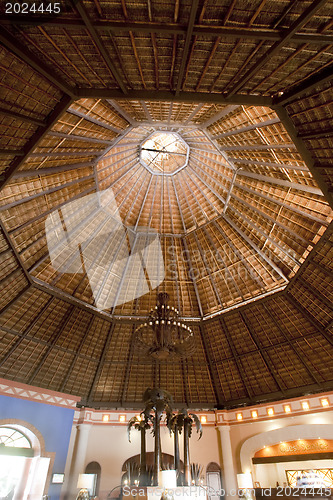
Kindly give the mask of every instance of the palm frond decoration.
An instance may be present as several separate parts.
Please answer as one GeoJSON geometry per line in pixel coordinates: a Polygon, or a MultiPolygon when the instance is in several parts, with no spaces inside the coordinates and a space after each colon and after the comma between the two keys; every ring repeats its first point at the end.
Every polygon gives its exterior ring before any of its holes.
{"type": "Polygon", "coordinates": [[[128,439],[130,443],[131,441],[130,437],[132,428],[133,428],[139,431],[143,429],[148,430],[150,427],[150,423],[148,422],[152,419],[148,417],[142,412],[139,417],[137,416],[132,417],[129,421],[127,427],[128,439]]]}

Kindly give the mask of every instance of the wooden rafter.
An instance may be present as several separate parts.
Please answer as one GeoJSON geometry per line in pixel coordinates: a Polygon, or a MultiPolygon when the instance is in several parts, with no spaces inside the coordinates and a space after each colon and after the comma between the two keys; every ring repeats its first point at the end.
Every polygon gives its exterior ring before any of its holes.
{"type": "Polygon", "coordinates": [[[268,63],[271,58],[288,42],[295,33],[299,30],[315,15],[318,10],[324,6],[327,0],[315,0],[300,16],[290,27],[286,32],[282,40],[274,43],[270,49],[252,66],[232,89],[226,95],[231,95],[239,91],[253,76],[261,67],[268,63]]]}
{"type": "Polygon", "coordinates": [[[78,11],[90,36],[102,57],[111,75],[117,83],[121,91],[125,94],[127,93],[127,89],[119,73],[100,38],[84,6],[82,2],[76,2],[75,0],[71,0],[72,5],[74,9],[78,11]]]}
{"type": "Polygon", "coordinates": [[[23,149],[25,155],[21,157],[16,157],[5,171],[3,175],[3,179],[0,183],[0,189],[2,189],[10,180],[14,174],[20,167],[25,161],[28,157],[31,152],[36,148],[44,137],[48,132],[70,105],[72,102],[72,98],[66,95],[62,99],[55,107],[48,117],[45,121],[45,125],[37,129],[23,149]]]}

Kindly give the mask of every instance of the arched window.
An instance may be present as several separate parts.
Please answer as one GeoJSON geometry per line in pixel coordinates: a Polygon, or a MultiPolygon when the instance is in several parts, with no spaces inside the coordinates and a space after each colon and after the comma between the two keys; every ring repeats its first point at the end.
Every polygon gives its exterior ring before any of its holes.
{"type": "Polygon", "coordinates": [[[29,423],[21,420],[7,419],[9,420],[0,420],[0,498],[18,498],[21,500],[26,500],[29,498],[41,498],[46,493],[51,474],[54,458],[54,454],[45,452],[45,444],[42,434],[33,426],[29,423]]]}
{"type": "Polygon", "coordinates": [[[0,454],[2,449],[3,451],[5,446],[10,448],[13,447],[15,448],[30,449],[32,448],[30,440],[22,433],[19,431],[10,427],[0,427],[0,454]]]}
{"type": "Polygon", "coordinates": [[[94,479],[94,485],[93,490],[91,494],[93,496],[98,495],[99,491],[100,482],[101,474],[101,467],[99,463],[97,462],[91,462],[86,466],[85,470],[85,474],[92,474],[95,476],[94,479]]]}

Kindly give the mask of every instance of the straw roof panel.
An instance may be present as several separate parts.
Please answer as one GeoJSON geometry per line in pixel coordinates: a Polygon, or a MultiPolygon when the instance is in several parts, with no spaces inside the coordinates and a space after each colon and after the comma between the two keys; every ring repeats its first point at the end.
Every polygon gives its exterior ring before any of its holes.
{"type": "MultiPolygon", "coordinates": [[[[321,70],[328,72],[332,57],[332,44],[323,37],[333,33],[331,18],[333,2],[326,2],[261,68],[260,60],[313,3],[200,1],[194,19],[193,34],[185,41],[194,2],[180,2],[179,9],[164,0],[145,2],[83,0],[80,5],[86,10],[95,29],[89,32],[76,8],[66,7],[61,17],[45,24],[4,19],[1,31],[5,47],[0,50],[1,121],[2,147],[13,151],[1,154],[0,166],[5,172],[1,203],[4,229],[0,235],[1,377],[80,395],[94,406],[140,403],[145,387],[160,384],[175,396],[175,402],[200,406],[232,406],[332,389],[332,253],[331,228],[332,212],[318,188],[321,178],[331,189],[332,178],[331,127],[332,115],[331,84],[308,85],[321,70]],[[127,236],[135,228],[158,232],[164,266],[154,273],[154,279],[163,278],[158,288],[144,294],[139,269],[129,265],[130,280],[124,280],[124,289],[139,296],[135,299],[100,311],[91,285],[100,278],[94,272],[91,284],[84,272],[66,273],[49,257],[45,232],[45,217],[74,200],[108,189],[113,192],[127,236]],[[133,331],[155,304],[157,291],[167,291],[184,321],[192,319],[197,347],[194,355],[184,361],[160,364],[137,356],[133,348],[133,331]],[[189,164],[180,172],[166,176],[148,171],[140,162],[140,143],[156,130],[177,131],[190,147],[189,164]],[[87,97],[74,100],[54,124],[51,112],[60,108],[65,96],[55,87],[66,89],[66,84],[87,97]],[[128,89],[150,90],[151,100],[116,99],[112,90],[121,88],[121,79],[128,89]],[[232,103],[256,99],[257,105],[198,102],[197,92],[223,92],[223,99],[229,95],[232,103]],[[273,96],[274,103],[283,102],[296,130],[277,119],[283,107],[261,106],[260,96],[273,96]],[[49,68],[51,82],[29,66],[34,57],[17,55],[27,50],[49,68]],[[172,102],[166,99],[177,101],[176,90],[195,93],[196,102],[172,102]],[[158,31],[147,32],[150,23],[165,23],[158,31]],[[300,83],[309,89],[287,97],[300,83]],[[16,49],[5,40],[12,34],[18,43],[16,49]],[[104,89],[106,99],[96,98],[95,89],[104,89]],[[294,137],[294,132],[304,141],[306,152],[294,137]],[[248,35],[237,36],[236,29],[248,29],[248,35]]],[[[119,277],[98,292],[102,299],[120,288],[122,270],[115,258],[117,234],[110,235],[111,250],[103,256],[112,260],[119,277]]],[[[74,259],[73,250],[67,248],[66,263],[74,259]]]]}

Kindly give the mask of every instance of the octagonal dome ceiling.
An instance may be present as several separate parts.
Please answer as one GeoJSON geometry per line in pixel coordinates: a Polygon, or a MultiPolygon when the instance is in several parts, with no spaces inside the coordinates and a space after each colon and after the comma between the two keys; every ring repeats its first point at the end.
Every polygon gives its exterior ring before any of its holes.
{"type": "Polygon", "coordinates": [[[32,279],[92,307],[120,316],[143,316],[155,305],[157,291],[167,291],[184,318],[197,319],[210,316],[284,288],[293,276],[331,220],[331,211],[294,144],[273,109],[260,106],[247,106],[82,99],[71,105],[16,173],[12,182],[3,190],[2,211],[7,230],[23,263],[32,279]],[[53,236],[45,234],[51,226],[53,236]]]}

